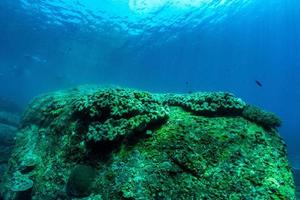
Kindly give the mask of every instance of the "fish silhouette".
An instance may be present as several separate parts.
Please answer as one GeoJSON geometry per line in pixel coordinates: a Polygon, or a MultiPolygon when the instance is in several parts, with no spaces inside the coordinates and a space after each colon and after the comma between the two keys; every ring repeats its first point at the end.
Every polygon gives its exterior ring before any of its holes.
{"type": "Polygon", "coordinates": [[[187,92],[188,94],[192,94],[193,93],[193,89],[192,91],[191,86],[189,82],[187,80],[185,83],[187,92]]]}
{"type": "Polygon", "coordinates": [[[256,80],[255,79],[256,84],[260,87],[263,87],[262,83],[260,81],[256,80]]]}

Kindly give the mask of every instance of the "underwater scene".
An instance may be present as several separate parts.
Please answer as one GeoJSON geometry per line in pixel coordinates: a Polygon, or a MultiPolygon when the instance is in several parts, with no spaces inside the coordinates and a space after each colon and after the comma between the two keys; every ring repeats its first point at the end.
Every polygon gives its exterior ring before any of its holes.
{"type": "Polygon", "coordinates": [[[300,2],[295,0],[46,0],[0,0],[0,200],[174,200],[186,199],[197,200],[300,200],[300,133],[299,129],[300,109],[300,2]]]}

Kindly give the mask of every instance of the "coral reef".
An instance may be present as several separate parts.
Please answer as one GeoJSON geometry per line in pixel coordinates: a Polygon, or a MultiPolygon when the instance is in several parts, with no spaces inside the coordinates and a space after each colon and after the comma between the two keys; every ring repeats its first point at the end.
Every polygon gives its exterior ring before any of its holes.
{"type": "Polygon", "coordinates": [[[295,199],[299,199],[300,197],[300,170],[299,168],[295,168],[293,169],[295,180],[297,190],[296,193],[297,191],[296,195],[297,193],[297,198],[295,199]]]}
{"type": "Polygon", "coordinates": [[[15,193],[14,199],[19,200],[27,200],[31,199],[31,193],[33,186],[33,181],[26,176],[25,176],[21,173],[18,171],[16,172],[15,172],[11,180],[11,184],[10,187],[11,191],[15,193]]]}
{"type": "MultiPolygon", "coordinates": [[[[5,163],[7,162],[10,155],[11,148],[14,144],[15,142],[14,138],[16,135],[17,128],[15,127],[9,126],[4,124],[0,124],[0,163],[5,163]]],[[[1,172],[0,174],[1,176],[1,172]]]]}
{"type": "Polygon", "coordinates": [[[246,105],[247,104],[240,99],[233,96],[235,95],[225,92],[216,92],[214,93],[205,92],[201,93],[195,93],[188,95],[179,95],[177,94],[173,95],[171,94],[165,95],[165,102],[169,105],[176,106],[180,106],[198,115],[209,116],[221,116],[228,115],[232,116],[235,115],[239,115],[243,110],[246,105]]]}
{"type": "Polygon", "coordinates": [[[84,96],[74,101],[74,105],[75,115],[84,120],[80,124],[84,124],[86,120],[89,123],[87,135],[88,139],[96,142],[101,141],[113,141],[118,139],[123,136],[128,136],[134,133],[143,132],[155,124],[160,124],[167,120],[168,116],[167,108],[163,106],[159,99],[155,99],[150,93],[144,92],[139,92],[127,89],[105,89],[96,92],[90,95],[84,96]]]}
{"type": "Polygon", "coordinates": [[[4,124],[16,127],[19,125],[20,120],[20,116],[17,114],[12,113],[8,112],[0,111],[0,123],[3,124],[4,124]]]}
{"type": "Polygon", "coordinates": [[[282,124],[281,119],[274,114],[273,113],[262,110],[259,108],[255,106],[249,105],[247,105],[244,109],[242,114],[245,118],[255,122],[265,127],[278,127],[282,124]]]}
{"type": "Polygon", "coordinates": [[[17,127],[19,126],[20,112],[19,107],[15,106],[17,105],[11,101],[9,101],[5,98],[4,97],[0,97],[0,185],[1,183],[1,177],[2,177],[7,166],[8,160],[11,154],[13,147],[15,143],[15,139],[17,131],[17,127]]]}
{"type": "Polygon", "coordinates": [[[276,129],[279,124],[270,120],[274,115],[256,108],[250,112],[248,104],[228,93],[197,93],[188,95],[166,94],[157,94],[121,88],[102,88],[85,86],[66,91],[61,91],[37,97],[28,107],[22,119],[21,127],[18,134],[16,146],[10,160],[1,189],[5,200],[17,200],[20,192],[13,187],[16,175],[34,185],[26,190],[32,200],[73,199],[95,200],[106,199],[295,199],[295,186],[291,169],[287,160],[285,146],[276,129]]]}

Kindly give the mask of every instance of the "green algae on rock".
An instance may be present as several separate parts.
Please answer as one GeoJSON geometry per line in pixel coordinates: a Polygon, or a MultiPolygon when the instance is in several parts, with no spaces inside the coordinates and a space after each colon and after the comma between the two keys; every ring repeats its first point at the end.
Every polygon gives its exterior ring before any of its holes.
{"type": "Polygon", "coordinates": [[[202,93],[195,93],[188,95],[166,95],[165,99],[167,104],[174,106],[180,106],[198,115],[210,116],[225,115],[229,115],[231,116],[240,114],[246,105],[241,99],[235,97],[233,94],[225,92],[216,92],[214,93],[204,92],[202,93]]]}
{"type": "Polygon", "coordinates": [[[45,199],[118,199],[295,199],[295,188],[292,173],[287,160],[285,146],[276,129],[279,124],[270,122],[270,118],[275,119],[274,114],[258,110],[249,114],[248,105],[240,99],[229,93],[198,93],[189,95],[155,94],[129,89],[113,88],[81,87],[67,91],[62,91],[38,97],[29,106],[23,117],[22,124],[17,139],[17,143],[4,179],[2,191],[6,200],[15,199],[16,193],[10,186],[13,175],[19,173],[33,181],[32,200],[45,199]]]}
{"type": "Polygon", "coordinates": [[[160,100],[153,97],[150,93],[144,92],[139,92],[127,89],[104,89],[78,99],[74,100],[75,108],[74,107],[76,117],[82,119],[80,123],[84,126],[87,120],[89,124],[87,136],[89,140],[98,141],[102,141],[106,140],[111,141],[116,140],[123,136],[128,136],[131,134],[144,131],[156,124],[160,124],[167,120],[168,114],[167,107],[163,106],[160,100]]]}
{"type": "Polygon", "coordinates": [[[243,117],[244,117],[261,125],[265,127],[278,127],[282,124],[281,119],[274,114],[273,113],[262,110],[256,106],[248,105],[244,108],[243,113],[243,117]]]}
{"type": "Polygon", "coordinates": [[[33,181],[25,175],[17,171],[18,172],[15,172],[11,180],[10,187],[11,191],[15,193],[15,195],[13,198],[13,199],[20,200],[30,200],[31,198],[31,194],[33,186],[33,181]]]}

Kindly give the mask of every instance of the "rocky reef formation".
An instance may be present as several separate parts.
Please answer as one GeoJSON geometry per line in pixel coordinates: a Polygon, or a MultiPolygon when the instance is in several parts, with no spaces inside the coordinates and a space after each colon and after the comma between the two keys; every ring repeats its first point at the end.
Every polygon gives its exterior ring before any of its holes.
{"type": "Polygon", "coordinates": [[[280,125],[280,119],[273,114],[249,105],[228,93],[199,93],[187,95],[163,94],[156,94],[128,89],[114,88],[81,87],[72,90],[56,92],[38,97],[30,104],[23,117],[15,148],[2,184],[2,193],[5,200],[31,199],[35,200],[82,199],[88,200],[113,199],[295,199],[295,186],[292,173],[287,160],[285,144],[278,134],[276,127],[280,125]]]}
{"type": "Polygon", "coordinates": [[[15,139],[19,122],[21,110],[16,104],[6,98],[2,97],[0,97],[0,185],[1,183],[1,177],[3,176],[4,172],[6,169],[8,161],[14,145],[15,143],[15,139]]]}
{"type": "Polygon", "coordinates": [[[9,98],[8,97],[0,96],[0,111],[5,112],[16,114],[20,114],[23,110],[23,108],[19,105],[9,98]]]}
{"type": "Polygon", "coordinates": [[[293,170],[295,179],[296,187],[296,199],[300,199],[300,169],[298,168],[294,168],[293,170]]]}

